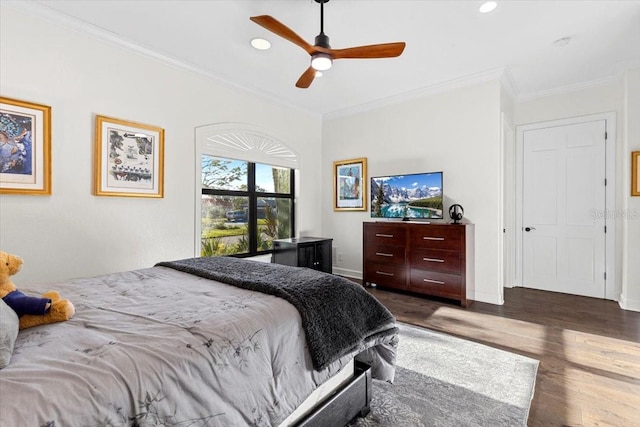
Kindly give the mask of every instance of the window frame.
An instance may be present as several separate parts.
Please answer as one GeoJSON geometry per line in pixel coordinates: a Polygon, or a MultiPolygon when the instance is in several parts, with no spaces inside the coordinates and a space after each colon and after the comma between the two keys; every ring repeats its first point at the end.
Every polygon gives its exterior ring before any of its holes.
{"type": "MultiPolygon", "coordinates": [[[[201,195],[224,196],[247,197],[248,201],[248,219],[247,223],[248,227],[249,251],[244,253],[229,255],[234,257],[243,258],[273,253],[273,249],[263,250],[259,251],[257,247],[258,225],[258,199],[263,198],[270,198],[290,200],[290,237],[295,236],[295,169],[261,162],[256,162],[232,158],[206,153],[200,153],[200,163],[204,155],[218,158],[224,160],[239,160],[247,163],[247,191],[239,190],[227,190],[206,188],[202,186],[202,179],[200,178],[201,195]],[[256,164],[287,169],[289,170],[289,193],[280,193],[260,191],[256,191],[256,164]]],[[[200,242],[202,238],[202,234],[200,233],[200,242]]],[[[202,206],[202,200],[199,205],[202,206]]]]}

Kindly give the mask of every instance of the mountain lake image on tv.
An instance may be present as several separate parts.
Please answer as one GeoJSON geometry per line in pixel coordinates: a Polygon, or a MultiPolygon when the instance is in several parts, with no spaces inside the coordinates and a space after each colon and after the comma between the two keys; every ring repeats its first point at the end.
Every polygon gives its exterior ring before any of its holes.
{"type": "Polygon", "coordinates": [[[371,207],[371,218],[443,219],[443,172],[432,172],[424,173],[378,177],[372,177],[370,181],[371,207]]]}

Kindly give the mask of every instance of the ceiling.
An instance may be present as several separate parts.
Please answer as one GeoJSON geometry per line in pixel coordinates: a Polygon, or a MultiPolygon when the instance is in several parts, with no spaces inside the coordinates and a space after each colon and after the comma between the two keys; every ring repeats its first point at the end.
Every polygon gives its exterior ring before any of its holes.
{"type": "Polygon", "coordinates": [[[83,30],[207,75],[314,113],[329,115],[380,104],[426,92],[501,76],[517,99],[524,99],[611,80],[628,67],[640,65],[640,1],[502,0],[493,12],[484,15],[477,11],[483,1],[355,0],[332,0],[324,6],[324,30],[334,48],[400,41],[406,41],[405,51],[399,58],[335,61],[333,67],[307,89],[295,88],[295,82],[309,65],[309,56],[303,49],[273,34],[249,20],[250,16],[270,14],[312,44],[320,29],[320,5],[311,0],[234,0],[230,1],[150,0],[117,1],[109,0],[31,1],[30,7],[83,30]],[[249,43],[252,37],[265,37],[273,44],[269,51],[256,51],[249,43]]]}

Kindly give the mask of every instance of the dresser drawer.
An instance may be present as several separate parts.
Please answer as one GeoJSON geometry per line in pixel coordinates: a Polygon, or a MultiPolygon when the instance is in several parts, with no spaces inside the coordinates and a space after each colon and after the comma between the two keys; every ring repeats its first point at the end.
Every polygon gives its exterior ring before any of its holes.
{"type": "Polygon", "coordinates": [[[365,247],[365,260],[377,263],[386,264],[392,264],[405,265],[405,246],[374,245],[365,247]]]}
{"type": "Polygon", "coordinates": [[[387,286],[395,288],[404,289],[406,288],[406,268],[402,266],[398,266],[390,264],[384,264],[368,262],[365,265],[365,273],[364,282],[374,283],[381,286],[387,286]]]}
{"type": "Polygon", "coordinates": [[[462,265],[460,252],[456,251],[446,250],[422,249],[413,249],[410,256],[410,264],[413,268],[443,272],[457,273],[457,274],[461,273],[462,265]]]}
{"type": "Polygon", "coordinates": [[[396,246],[406,246],[406,231],[404,227],[396,225],[391,225],[372,223],[365,223],[364,230],[364,241],[367,246],[387,246],[391,245],[396,246]]]}
{"type": "Polygon", "coordinates": [[[416,269],[411,269],[410,273],[409,290],[417,292],[457,299],[461,298],[461,286],[462,280],[461,276],[456,274],[428,271],[416,269]]]}
{"type": "Polygon", "coordinates": [[[416,226],[411,230],[410,245],[412,249],[417,248],[441,249],[450,250],[462,250],[463,239],[465,228],[452,225],[447,225],[445,226],[416,226]]]}

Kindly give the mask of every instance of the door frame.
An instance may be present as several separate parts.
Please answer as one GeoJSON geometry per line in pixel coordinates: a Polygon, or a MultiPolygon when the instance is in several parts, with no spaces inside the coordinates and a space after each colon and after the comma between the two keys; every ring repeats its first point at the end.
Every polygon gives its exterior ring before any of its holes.
{"type": "Polygon", "coordinates": [[[516,212],[515,231],[516,267],[516,286],[523,286],[523,196],[524,152],[523,148],[524,132],[549,127],[570,125],[602,120],[606,123],[607,140],[605,150],[605,177],[607,184],[605,191],[605,212],[601,213],[605,216],[605,224],[607,231],[605,238],[605,269],[606,273],[605,288],[605,298],[611,300],[618,300],[618,287],[616,283],[616,244],[616,217],[615,213],[616,175],[616,147],[617,143],[616,126],[616,112],[607,112],[563,119],[540,122],[516,126],[516,212]]]}
{"type": "MultiPolygon", "coordinates": [[[[507,120],[503,112],[502,129],[502,134],[501,157],[503,168],[501,175],[502,204],[501,209],[502,213],[502,226],[503,224],[502,237],[503,251],[501,259],[503,260],[502,270],[503,274],[502,281],[503,288],[510,288],[517,286],[516,269],[516,245],[515,235],[516,225],[515,217],[516,207],[516,144],[515,139],[516,133],[511,122],[507,120]]],[[[504,290],[501,295],[504,299],[504,290]]]]}

